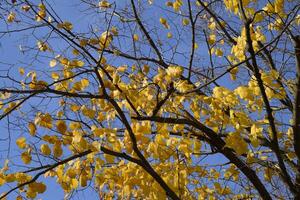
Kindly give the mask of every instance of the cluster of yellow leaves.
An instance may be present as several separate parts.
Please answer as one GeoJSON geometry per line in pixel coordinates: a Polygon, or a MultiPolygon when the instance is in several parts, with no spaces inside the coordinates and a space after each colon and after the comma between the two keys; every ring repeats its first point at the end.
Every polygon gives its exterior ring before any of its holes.
{"type": "MultiPolygon", "coordinates": [[[[64,69],[70,69],[78,67],[82,67],[84,66],[84,62],[80,60],[75,59],[73,60],[69,60],[68,58],[62,57],[59,60],[60,64],[66,68],[64,69]]],[[[53,64],[52,62],[52,66],[55,66],[56,62],[53,60],[52,59],[53,64]]]]}
{"type": "Polygon", "coordinates": [[[228,179],[232,178],[234,180],[232,181],[237,181],[239,177],[239,173],[240,173],[238,169],[237,169],[235,165],[231,164],[229,168],[227,169],[226,170],[224,174],[224,176],[227,180],[228,179]]]}
{"type": "Polygon", "coordinates": [[[74,89],[76,91],[82,91],[86,89],[89,85],[89,80],[85,78],[84,78],[79,81],[74,83],[72,89],[74,89]]]}
{"type": "Polygon", "coordinates": [[[171,77],[172,78],[178,78],[182,75],[183,71],[183,67],[179,66],[174,66],[172,65],[168,67],[166,71],[167,75],[171,77]]]}
{"type": "Polygon", "coordinates": [[[58,29],[64,29],[70,31],[73,29],[73,24],[71,22],[65,21],[62,23],[58,23],[57,26],[58,29]]]}
{"type": "Polygon", "coordinates": [[[46,52],[44,51],[50,50],[50,49],[46,42],[40,41],[38,41],[37,44],[38,49],[43,52],[46,52]]]}
{"type": "Polygon", "coordinates": [[[31,160],[32,160],[31,151],[29,148],[26,152],[25,150],[21,155],[21,158],[25,165],[26,164],[30,164],[31,160]]]}
{"type": "Polygon", "coordinates": [[[169,2],[171,1],[166,2],[166,6],[171,7],[173,8],[175,12],[179,12],[181,7],[183,6],[183,1],[181,0],[176,0],[173,2],[169,2]]]}
{"type": "Polygon", "coordinates": [[[44,183],[40,182],[33,182],[28,185],[28,191],[27,189],[26,194],[27,198],[34,199],[37,195],[38,194],[44,193],[46,190],[46,185],[44,183]]]}
{"type": "MultiPolygon", "coordinates": [[[[130,196],[135,198],[156,199],[162,199],[166,198],[166,194],[158,184],[157,182],[153,181],[152,177],[139,167],[132,163],[126,163],[122,160],[119,164],[110,168],[99,168],[99,172],[96,176],[96,183],[100,189],[106,187],[115,194],[119,194],[119,198],[125,198],[130,196]]],[[[155,170],[159,172],[168,185],[177,193],[180,193],[184,199],[192,199],[192,197],[188,191],[183,187],[189,183],[188,176],[192,173],[202,174],[206,174],[204,170],[199,167],[188,167],[188,170],[183,163],[179,163],[175,164],[170,162],[166,162],[166,163],[154,165],[155,170]]]]}
{"type": "Polygon", "coordinates": [[[248,145],[247,144],[243,139],[238,132],[233,132],[235,133],[231,133],[226,137],[225,142],[226,140],[226,146],[235,150],[236,153],[240,155],[244,153],[247,153],[248,149],[248,145]]]}
{"type": "Polygon", "coordinates": [[[4,173],[8,170],[7,163],[6,164],[6,169],[2,168],[0,175],[0,185],[1,187],[4,183],[8,183],[15,182],[15,181],[19,184],[21,184],[31,180],[33,178],[29,175],[24,173],[19,172],[11,174],[6,174],[4,173]]]}
{"type": "Polygon", "coordinates": [[[107,48],[111,43],[113,39],[113,34],[110,32],[106,31],[102,33],[99,39],[99,41],[100,49],[107,48]]]}
{"type": "Polygon", "coordinates": [[[43,4],[39,4],[38,7],[39,8],[38,12],[36,16],[36,21],[38,21],[38,22],[43,20],[46,16],[46,11],[47,13],[46,8],[47,7],[43,4]]]}
{"type": "Polygon", "coordinates": [[[21,137],[17,139],[16,142],[17,146],[21,149],[23,149],[27,146],[26,142],[26,138],[25,137],[21,137]]]}
{"type": "Polygon", "coordinates": [[[228,106],[232,107],[238,104],[239,102],[235,94],[230,90],[224,87],[215,87],[213,90],[213,96],[221,102],[228,106]]]}
{"type": "MultiPolygon", "coordinates": [[[[196,119],[203,120],[205,125],[217,132],[224,127],[230,126],[234,129],[225,137],[226,147],[231,148],[239,155],[248,153],[247,160],[251,160],[248,150],[248,146],[259,147],[259,137],[263,137],[263,133],[265,121],[254,122],[249,117],[246,108],[250,111],[262,110],[263,106],[260,91],[256,80],[253,76],[248,84],[240,86],[233,90],[222,87],[214,87],[211,96],[183,94],[195,88],[188,81],[180,79],[184,73],[184,67],[172,64],[165,69],[158,68],[156,75],[153,66],[145,65],[141,67],[132,66],[130,71],[129,66],[123,65],[117,67],[107,64],[106,58],[101,56],[100,62],[108,74],[98,70],[109,96],[116,101],[120,108],[131,114],[132,110],[129,100],[136,109],[150,116],[158,101],[166,97],[169,87],[172,83],[176,91],[175,95],[171,95],[156,115],[161,116],[165,113],[169,113],[173,116],[187,116],[182,112],[187,106],[196,119]],[[252,143],[247,145],[244,139],[245,135],[252,143]],[[251,127],[250,133],[245,133],[245,127],[251,127]],[[123,77],[124,73],[129,79],[126,83],[123,77]],[[160,87],[159,93],[156,86],[160,87]],[[109,75],[113,80],[108,79],[109,75]],[[116,88],[121,88],[122,92],[116,88]]],[[[45,176],[56,176],[58,182],[65,191],[69,192],[79,187],[85,187],[95,177],[95,181],[100,190],[102,189],[110,195],[118,193],[122,198],[129,197],[157,199],[167,198],[161,187],[144,170],[132,163],[127,163],[107,154],[95,157],[96,153],[100,152],[101,146],[119,152],[124,152],[135,157],[129,132],[125,131],[123,137],[118,137],[118,129],[113,127],[117,121],[117,114],[112,105],[103,99],[93,99],[83,105],[67,102],[66,109],[70,109],[74,115],[83,116],[96,123],[86,130],[80,122],[54,121],[50,113],[38,113],[34,122],[28,123],[28,129],[31,136],[35,136],[39,126],[48,129],[55,128],[57,135],[43,135],[39,150],[45,156],[60,157],[69,150],[73,155],[91,148],[94,152],[88,155],[86,160],[76,160],[59,166],[54,170],[50,171],[45,176]],[[105,163],[110,166],[102,167],[105,163]],[[94,169],[96,173],[92,174],[94,169]]],[[[209,172],[200,168],[192,167],[194,154],[201,155],[201,150],[206,147],[197,139],[192,137],[183,124],[170,125],[165,123],[138,122],[133,120],[129,122],[137,140],[138,147],[148,160],[154,160],[152,164],[155,169],[172,189],[184,199],[192,199],[187,188],[193,173],[218,180],[222,175],[213,169],[209,172]],[[183,162],[178,158],[183,158],[183,162]]],[[[50,68],[60,64],[64,70],[51,73],[52,79],[58,80],[62,77],[67,78],[73,76],[76,69],[83,67],[85,63],[80,60],[58,56],[49,62],[50,68]]],[[[268,99],[282,99],[285,93],[282,87],[275,81],[280,75],[275,71],[261,73],[268,99]]],[[[82,47],[89,45],[99,45],[100,49],[107,48],[111,44],[113,37],[118,35],[117,27],[112,27],[110,31],[103,32],[99,38],[81,39],[79,42],[82,47]]],[[[80,92],[85,90],[90,84],[91,79],[83,78],[75,82],[72,77],[69,82],[65,81],[55,84],[55,89],[71,92],[80,92]]],[[[199,193],[199,199],[209,197],[213,198],[215,194],[222,195],[231,194],[230,189],[215,182],[212,188],[205,186],[196,187],[195,192],[199,193]]],[[[245,59],[246,39],[245,29],[241,29],[241,36],[235,39],[237,44],[232,47],[230,61],[241,61],[245,59]]],[[[211,32],[208,38],[208,44],[214,46],[211,51],[218,57],[222,57],[224,53],[221,47],[215,43],[219,41],[216,22],[211,18],[207,24],[211,32]]],[[[25,164],[30,164],[32,159],[31,149],[25,137],[19,137],[16,142],[17,146],[23,150],[21,158],[25,164]]],[[[251,27],[251,37],[255,51],[259,49],[258,43],[267,41],[260,26],[251,27]]],[[[32,199],[39,193],[44,192],[46,188],[43,184],[34,182],[28,186],[27,196],[32,199]]],[[[46,88],[48,84],[44,81],[36,79],[36,74],[31,72],[32,80],[28,87],[37,90],[46,88]]],[[[225,172],[224,178],[238,181],[239,171],[231,164],[225,172]]],[[[238,15],[238,0],[224,0],[226,8],[238,15]]],[[[166,3],[178,13],[183,4],[182,0],[166,3]]],[[[66,21],[57,25],[58,29],[73,30],[73,25],[66,21]]],[[[40,16],[36,19],[39,21],[46,16],[46,8],[42,3],[39,7],[40,16]]],[[[38,41],[38,47],[40,51],[46,51],[50,49],[45,42],[38,41]]],[[[16,180],[11,176],[3,177],[0,173],[0,184],[16,180]]],[[[105,9],[110,8],[111,4],[104,0],[99,2],[99,7],[105,9]]],[[[159,18],[160,23],[167,29],[171,28],[165,18],[159,18]]],[[[278,0],[273,12],[282,12],[282,4],[278,0]]],[[[264,172],[266,180],[270,182],[272,171],[268,170],[264,172]]],[[[185,27],[190,24],[189,18],[183,18],[182,23],[185,27]]],[[[139,36],[135,33],[132,37],[134,41],[139,41],[139,36]]],[[[233,78],[236,74],[238,69],[234,68],[231,72],[233,78]]],[[[80,51],[73,49],[73,55],[78,56],[80,51]]],[[[243,1],[246,8],[251,1],[243,1]]],[[[25,74],[24,70],[19,69],[21,75],[25,74]]],[[[11,16],[10,22],[14,21],[15,16],[11,16]]],[[[172,38],[172,33],[168,33],[168,38],[172,38]]],[[[59,117],[65,114],[60,111],[59,117]]],[[[99,94],[103,89],[99,88],[99,94]]]]}
{"type": "MultiPolygon", "coordinates": [[[[234,57],[234,58],[230,57],[229,56],[229,60],[234,61],[234,59],[235,57],[238,61],[243,61],[246,57],[245,53],[247,45],[246,38],[246,30],[247,29],[243,28],[240,36],[235,39],[236,41],[236,45],[233,46],[231,50],[231,52],[234,57]]],[[[255,30],[251,25],[250,27],[250,32],[252,43],[254,50],[254,51],[258,51],[260,49],[259,44],[259,42],[263,43],[266,41],[266,37],[265,36],[262,32],[262,28],[259,26],[255,27],[257,28],[255,30]]]]}
{"type": "Polygon", "coordinates": [[[42,127],[44,127],[50,129],[52,128],[52,117],[49,113],[41,114],[43,113],[38,113],[35,119],[35,122],[34,123],[42,127]]]}

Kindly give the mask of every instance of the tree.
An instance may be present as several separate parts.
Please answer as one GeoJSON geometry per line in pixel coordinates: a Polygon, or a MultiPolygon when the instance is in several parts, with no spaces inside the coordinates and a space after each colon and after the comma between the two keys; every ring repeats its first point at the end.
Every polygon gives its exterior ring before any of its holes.
{"type": "Polygon", "coordinates": [[[6,131],[2,133],[1,145],[7,150],[2,152],[2,167],[0,175],[0,184],[5,190],[0,198],[14,197],[34,199],[46,191],[49,177],[53,177],[70,199],[74,191],[90,188],[99,195],[100,199],[257,199],[300,199],[300,191],[300,5],[298,0],[251,1],[247,0],[190,0],[156,1],[152,0],[102,1],[87,0],[67,1],[41,1],[17,0],[0,2],[1,14],[1,38],[9,44],[1,47],[9,53],[9,60],[5,53],[1,57],[1,122],[6,131]],[[20,53],[12,52],[18,42],[20,53]]]}

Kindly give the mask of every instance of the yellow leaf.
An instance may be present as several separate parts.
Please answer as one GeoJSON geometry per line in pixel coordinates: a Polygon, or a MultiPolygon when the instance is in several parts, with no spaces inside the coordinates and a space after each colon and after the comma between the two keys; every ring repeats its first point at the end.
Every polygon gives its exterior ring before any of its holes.
{"type": "Polygon", "coordinates": [[[248,146],[246,142],[243,139],[238,132],[234,132],[236,133],[231,133],[226,137],[225,142],[226,142],[226,146],[235,150],[238,155],[240,155],[247,152],[248,150],[248,146]]]}
{"type": "Polygon", "coordinates": [[[80,110],[80,106],[73,104],[71,106],[70,104],[70,109],[74,112],[76,112],[80,110]]]}
{"type": "Polygon", "coordinates": [[[101,1],[100,1],[98,5],[99,5],[100,8],[105,9],[112,7],[111,6],[111,5],[108,1],[104,0],[103,0],[101,1]]]}
{"type": "Polygon", "coordinates": [[[84,89],[89,86],[89,80],[85,78],[83,79],[81,79],[81,84],[84,89]]]}
{"type": "Polygon", "coordinates": [[[139,40],[139,36],[136,34],[133,35],[133,40],[136,41],[138,41],[139,40]]]}
{"type": "Polygon", "coordinates": [[[56,81],[59,80],[60,77],[58,73],[52,72],[51,75],[52,79],[56,81]]]}
{"type": "Polygon", "coordinates": [[[22,161],[26,164],[29,164],[30,163],[32,158],[31,157],[30,153],[26,151],[22,153],[21,156],[22,161]]]}
{"type": "Polygon", "coordinates": [[[10,12],[8,16],[7,15],[7,20],[10,24],[11,23],[15,21],[16,14],[14,12],[10,12]]]}
{"type": "Polygon", "coordinates": [[[30,6],[28,5],[24,5],[20,8],[25,12],[28,12],[30,10],[30,6]]]}
{"type": "Polygon", "coordinates": [[[20,67],[19,70],[20,75],[24,75],[25,73],[25,72],[24,68],[20,67]]]}
{"type": "Polygon", "coordinates": [[[75,67],[83,67],[85,63],[83,61],[79,60],[74,60],[70,62],[70,66],[75,67]]]}
{"type": "Polygon", "coordinates": [[[48,85],[48,83],[42,80],[38,80],[40,81],[33,81],[29,84],[29,88],[33,90],[40,90],[45,89],[48,85]]]}
{"type": "Polygon", "coordinates": [[[160,20],[160,22],[166,29],[170,29],[170,27],[166,19],[161,17],[160,20]]]}
{"type": "Polygon", "coordinates": [[[42,144],[40,148],[41,152],[45,155],[47,156],[51,154],[51,150],[47,144],[42,144]]]}
{"type": "Polygon", "coordinates": [[[36,123],[41,126],[47,128],[51,129],[52,127],[52,118],[50,114],[48,113],[44,114],[38,114],[36,118],[35,123],[36,123]]]}
{"type": "Polygon", "coordinates": [[[57,131],[63,134],[65,133],[67,129],[67,125],[66,125],[65,121],[59,120],[56,122],[57,131]]]}
{"type": "Polygon", "coordinates": [[[29,189],[30,190],[34,192],[40,193],[44,193],[46,190],[46,185],[42,183],[34,182],[32,183],[31,183],[28,185],[29,189]]]}
{"type": "Polygon", "coordinates": [[[212,34],[210,36],[209,34],[208,42],[211,46],[212,45],[215,43],[216,39],[216,35],[212,34]]]}
{"type": "Polygon", "coordinates": [[[17,139],[16,142],[17,146],[21,149],[24,149],[26,146],[26,138],[25,137],[21,137],[17,139]]]}
{"type": "Polygon", "coordinates": [[[49,47],[48,46],[45,42],[39,41],[38,40],[37,45],[39,50],[44,52],[48,50],[49,50],[49,47]]]}
{"type": "Polygon", "coordinates": [[[174,66],[172,65],[168,67],[166,71],[167,73],[170,77],[177,78],[181,76],[183,72],[183,67],[179,66],[174,66]]]}
{"type": "Polygon", "coordinates": [[[190,22],[188,18],[185,18],[182,20],[182,24],[185,26],[189,25],[189,21],[190,22]]]}
{"type": "Polygon", "coordinates": [[[106,48],[109,46],[113,39],[113,36],[110,32],[106,31],[102,33],[100,39],[99,37],[100,47],[103,48],[103,47],[106,48]]]}
{"type": "Polygon", "coordinates": [[[218,57],[222,57],[223,55],[223,51],[219,48],[217,48],[215,53],[218,57]]]}
{"type": "Polygon", "coordinates": [[[76,49],[73,49],[72,51],[73,55],[77,56],[81,53],[76,49]]]}
{"type": "Polygon", "coordinates": [[[77,188],[79,184],[77,179],[76,178],[72,178],[74,179],[71,179],[70,186],[72,189],[76,189],[77,188]]]}
{"type": "Polygon", "coordinates": [[[57,61],[55,60],[51,60],[49,64],[50,67],[53,67],[57,65],[57,61]]]}
{"type": "Polygon", "coordinates": [[[30,122],[29,121],[28,126],[29,132],[31,136],[34,136],[36,132],[36,127],[34,123],[30,122]]]}
{"type": "Polygon", "coordinates": [[[69,31],[73,29],[73,27],[72,23],[71,23],[67,21],[64,21],[66,22],[60,23],[56,26],[60,29],[63,28],[69,31]]]}
{"type": "Polygon", "coordinates": [[[54,157],[58,157],[62,156],[63,151],[61,146],[60,142],[58,142],[54,144],[53,149],[53,153],[54,157]]]}
{"type": "Polygon", "coordinates": [[[113,26],[111,29],[112,34],[115,36],[119,35],[118,34],[118,30],[117,27],[113,26]]]}
{"type": "Polygon", "coordinates": [[[81,110],[83,114],[84,115],[90,118],[91,119],[93,119],[95,116],[96,112],[94,110],[87,108],[84,104],[81,108],[81,110]]]}

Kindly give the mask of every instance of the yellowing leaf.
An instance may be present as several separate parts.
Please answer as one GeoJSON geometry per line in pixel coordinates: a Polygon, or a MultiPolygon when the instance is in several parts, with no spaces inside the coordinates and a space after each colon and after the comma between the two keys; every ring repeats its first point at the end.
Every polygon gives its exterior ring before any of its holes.
{"type": "Polygon", "coordinates": [[[96,112],[94,110],[87,108],[84,104],[81,108],[81,110],[83,114],[84,115],[90,118],[91,119],[93,119],[95,116],[96,112]]]}
{"type": "Polygon", "coordinates": [[[111,5],[108,1],[104,0],[103,0],[99,2],[99,7],[103,9],[106,9],[111,7],[111,5]]]}
{"type": "Polygon", "coordinates": [[[47,44],[45,43],[47,42],[38,41],[37,44],[39,50],[44,52],[48,50],[49,50],[49,48],[47,44]]]}
{"type": "Polygon", "coordinates": [[[209,34],[208,42],[211,46],[212,45],[215,43],[216,39],[216,35],[212,34],[210,36],[209,34]]]}
{"type": "Polygon", "coordinates": [[[26,146],[26,138],[25,137],[21,137],[17,139],[16,142],[17,146],[21,149],[24,149],[26,146]]]}
{"type": "Polygon", "coordinates": [[[51,75],[52,79],[56,81],[59,80],[60,77],[58,73],[52,72],[51,75]]]}
{"type": "Polygon", "coordinates": [[[58,120],[56,123],[57,131],[63,134],[65,133],[67,129],[67,125],[66,125],[65,121],[61,120],[58,120]]]}
{"type": "Polygon", "coordinates": [[[118,30],[117,27],[113,26],[111,29],[112,34],[115,36],[119,35],[118,34],[118,30]]]}
{"type": "Polygon", "coordinates": [[[173,36],[171,32],[168,32],[167,34],[167,38],[172,38],[173,36]]]}
{"type": "Polygon", "coordinates": [[[182,20],[182,24],[185,26],[189,25],[189,21],[190,23],[189,19],[185,18],[182,20]]]}
{"type": "Polygon", "coordinates": [[[247,152],[248,150],[248,146],[247,144],[242,138],[238,132],[234,132],[236,133],[231,133],[226,137],[225,142],[226,142],[226,146],[235,150],[238,155],[240,155],[247,152]]]}
{"type": "Polygon", "coordinates": [[[51,129],[52,127],[52,118],[50,114],[48,113],[44,114],[41,114],[37,116],[36,121],[37,124],[43,127],[51,129]]]}
{"type": "Polygon", "coordinates": [[[58,141],[57,143],[54,144],[53,149],[53,153],[54,157],[58,157],[62,156],[63,152],[61,145],[58,141]]]}
{"type": "Polygon", "coordinates": [[[174,66],[172,65],[168,67],[166,71],[167,73],[170,77],[177,78],[181,76],[183,72],[183,67],[179,66],[174,66]]]}
{"type": "Polygon", "coordinates": [[[32,183],[30,183],[28,187],[29,187],[29,190],[33,191],[31,192],[44,193],[46,190],[46,185],[42,183],[34,182],[32,183]]]}
{"type": "Polygon", "coordinates": [[[40,81],[33,81],[29,84],[29,88],[35,90],[40,90],[45,89],[48,85],[48,83],[42,80],[38,80],[40,81]]]}
{"type": "Polygon", "coordinates": [[[223,51],[219,48],[217,48],[215,52],[215,53],[218,57],[222,57],[223,55],[223,51]]]}
{"type": "Polygon", "coordinates": [[[85,63],[83,61],[79,60],[74,60],[70,62],[69,65],[73,67],[83,67],[85,63]]]}
{"type": "Polygon", "coordinates": [[[99,43],[101,48],[104,48],[102,47],[107,48],[109,46],[113,39],[113,36],[110,32],[106,31],[102,33],[100,39],[99,37],[99,42],[101,43],[99,43]]]}
{"type": "Polygon", "coordinates": [[[32,158],[30,154],[31,153],[29,153],[26,151],[22,153],[21,156],[22,161],[26,164],[29,164],[30,163],[32,158]]]}
{"type": "Polygon", "coordinates": [[[56,26],[60,29],[62,29],[62,28],[67,30],[70,31],[73,29],[73,24],[70,22],[66,21],[62,23],[60,23],[56,26]]]}
{"type": "Polygon", "coordinates": [[[76,49],[73,49],[72,51],[73,55],[77,56],[81,53],[76,49]]]}
{"type": "Polygon", "coordinates": [[[51,154],[51,150],[47,144],[42,144],[40,148],[41,152],[45,155],[47,156],[51,154]]]}
{"type": "Polygon", "coordinates": [[[74,112],[76,112],[80,110],[80,106],[73,104],[70,106],[70,109],[74,112]]]}
{"type": "Polygon", "coordinates": [[[30,122],[29,121],[28,126],[29,132],[31,136],[34,136],[36,132],[36,127],[34,123],[30,122]]]}
{"type": "Polygon", "coordinates": [[[161,17],[160,20],[160,22],[166,29],[170,29],[170,27],[166,19],[161,17]]]}
{"type": "Polygon", "coordinates": [[[51,60],[49,64],[50,67],[53,67],[57,65],[57,61],[55,60],[51,60]]]}
{"type": "Polygon", "coordinates": [[[10,24],[11,23],[15,21],[16,14],[14,12],[10,12],[8,16],[7,15],[7,20],[10,24]]]}
{"type": "Polygon", "coordinates": [[[83,88],[85,88],[89,86],[89,80],[85,78],[83,79],[81,79],[81,84],[83,88]]]}
{"type": "Polygon", "coordinates": [[[19,70],[20,75],[24,75],[25,73],[25,72],[24,68],[20,67],[19,70]]]}
{"type": "Polygon", "coordinates": [[[28,5],[24,5],[20,8],[25,12],[28,12],[30,10],[30,6],[28,5]]]}
{"type": "Polygon", "coordinates": [[[136,41],[138,41],[139,40],[139,36],[136,34],[133,35],[133,40],[136,41]]]}
{"type": "Polygon", "coordinates": [[[251,91],[248,87],[244,86],[242,86],[238,87],[236,90],[235,88],[235,93],[239,95],[242,99],[246,99],[251,97],[251,91]]]}

